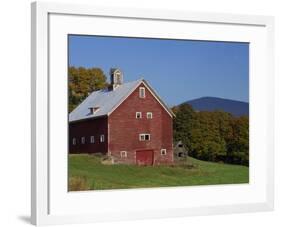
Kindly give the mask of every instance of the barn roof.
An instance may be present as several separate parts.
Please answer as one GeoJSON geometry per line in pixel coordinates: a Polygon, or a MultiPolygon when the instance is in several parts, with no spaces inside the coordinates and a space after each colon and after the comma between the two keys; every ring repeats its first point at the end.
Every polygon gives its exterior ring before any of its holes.
{"type": "Polygon", "coordinates": [[[69,115],[69,122],[77,121],[86,119],[99,117],[101,116],[108,115],[116,109],[136,88],[143,82],[147,87],[153,94],[160,103],[167,111],[171,116],[175,116],[172,112],[159,97],[148,84],[144,79],[140,79],[135,81],[124,83],[114,90],[104,89],[92,92],[87,98],[72,111],[69,115]],[[90,108],[95,108],[99,109],[92,114],[90,108]]]}

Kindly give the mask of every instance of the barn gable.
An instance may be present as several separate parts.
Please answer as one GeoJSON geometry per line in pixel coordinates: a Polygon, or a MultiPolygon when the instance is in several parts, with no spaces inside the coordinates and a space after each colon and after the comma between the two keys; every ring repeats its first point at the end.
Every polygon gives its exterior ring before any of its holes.
{"type": "Polygon", "coordinates": [[[100,90],[93,92],[79,105],[69,114],[69,121],[71,122],[83,120],[93,118],[95,118],[107,115],[109,116],[131,93],[141,84],[143,84],[160,104],[168,113],[172,118],[174,115],[173,113],[156,93],[152,88],[144,79],[140,79],[132,82],[125,83],[120,85],[114,89],[108,88],[100,90]]]}
{"type": "Polygon", "coordinates": [[[148,82],[143,79],[141,79],[137,86],[136,85],[135,89],[132,89],[132,90],[127,96],[123,98],[123,100],[114,107],[108,114],[109,115],[113,112],[114,112],[115,109],[122,104],[123,101],[126,100],[133,91],[142,84],[144,85],[147,90],[148,88],[148,90],[153,96],[160,104],[168,113],[171,117],[173,117],[175,116],[173,112],[170,109],[161,99],[148,83],[148,82]]]}

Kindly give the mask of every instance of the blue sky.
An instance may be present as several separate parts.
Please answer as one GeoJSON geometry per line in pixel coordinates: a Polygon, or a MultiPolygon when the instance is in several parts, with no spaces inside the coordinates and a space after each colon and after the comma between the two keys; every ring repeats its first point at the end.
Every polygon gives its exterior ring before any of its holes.
{"type": "Polygon", "coordinates": [[[120,68],[123,72],[125,82],[135,80],[142,77],[148,81],[164,101],[170,106],[176,105],[185,101],[206,96],[219,97],[249,102],[249,43],[219,42],[180,40],[152,39],[128,38],[69,35],[69,66],[97,67],[101,68],[108,77],[109,71],[111,67],[115,67],[120,68]]]}

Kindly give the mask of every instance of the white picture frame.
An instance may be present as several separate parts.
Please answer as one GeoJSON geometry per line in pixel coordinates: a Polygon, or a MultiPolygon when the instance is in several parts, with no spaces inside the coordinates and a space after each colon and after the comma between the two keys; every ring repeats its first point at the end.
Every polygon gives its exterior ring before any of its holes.
{"type": "Polygon", "coordinates": [[[145,10],[121,8],[107,8],[77,4],[63,4],[40,2],[34,2],[32,6],[32,32],[31,36],[32,46],[32,112],[32,178],[31,223],[37,225],[76,223],[84,223],[102,221],[173,217],[197,215],[222,214],[240,212],[267,211],[273,209],[274,199],[274,163],[273,159],[274,151],[274,103],[273,40],[274,20],[271,16],[256,16],[209,13],[200,13],[181,11],[145,10]],[[67,192],[66,184],[67,180],[67,156],[64,132],[67,124],[65,103],[67,93],[61,92],[66,89],[66,69],[67,55],[65,39],[65,33],[114,35],[151,37],[180,38],[199,40],[246,41],[251,42],[250,55],[250,183],[245,185],[200,186],[147,189],[110,190],[95,192],[67,192]],[[169,199],[171,193],[174,195],[183,194],[187,196],[182,199],[169,199]],[[102,205],[103,199],[108,199],[112,204],[111,209],[102,205]],[[146,203],[142,201],[145,197],[153,199],[154,203],[146,203]],[[103,24],[94,31],[91,23],[103,24]],[[168,32],[163,30],[172,24],[174,28],[168,32]],[[112,21],[119,26],[119,30],[112,28],[112,21]],[[130,202],[137,197],[141,198],[134,205],[130,202]],[[54,140],[58,135],[62,137],[61,142],[54,140]],[[182,26],[186,26],[192,32],[188,33],[182,26]],[[53,75],[57,75],[57,81],[54,85],[53,75]],[[58,107],[54,118],[54,106],[58,107]],[[99,205],[99,209],[93,205],[93,201],[99,205]],[[166,202],[163,206],[163,198],[167,198],[166,202]],[[68,26],[71,19],[71,28],[68,26]]]}

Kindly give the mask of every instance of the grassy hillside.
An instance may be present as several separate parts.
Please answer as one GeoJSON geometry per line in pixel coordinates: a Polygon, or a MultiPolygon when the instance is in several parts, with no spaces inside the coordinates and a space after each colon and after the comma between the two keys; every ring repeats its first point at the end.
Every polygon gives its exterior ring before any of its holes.
{"type": "Polygon", "coordinates": [[[172,166],[153,166],[146,167],[130,165],[107,165],[101,164],[101,157],[90,155],[69,155],[69,190],[89,190],[112,189],[141,188],[155,187],[172,186],[208,185],[217,184],[224,184],[245,183],[249,183],[249,168],[244,166],[214,163],[197,160],[193,158],[188,158],[187,160],[172,166]]]}

